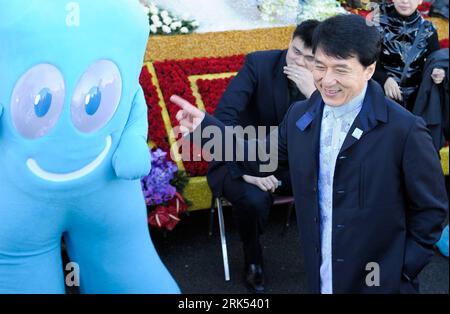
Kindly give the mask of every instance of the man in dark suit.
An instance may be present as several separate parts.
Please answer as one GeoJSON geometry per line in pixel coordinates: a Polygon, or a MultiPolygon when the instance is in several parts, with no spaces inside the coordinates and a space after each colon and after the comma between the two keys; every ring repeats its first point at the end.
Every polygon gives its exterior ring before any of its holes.
{"type": "MultiPolygon", "coordinates": [[[[296,206],[299,231],[302,239],[306,273],[312,293],[418,293],[417,277],[434,253],[433,246],[439,238],[448,213],[448,200],[439,159],[424,121],[385,96],[380,85],[372,80],[380,47],[380,39],[376,29],[367,25],[364,19],[356,15],[339,15],[322,22],[313,35],[313,49],[315,56],[314,79],[318,90],[308,100],[297,102],[291,106],[278,130],[279,159],[288,160],[296,206]]],[[[228,135],[221,123],[174,95],[171,100],[182,108],[176,115],[183,129],[197,132],[209,127],[219,128],[228,135]]],[[[203,143],[210,140],[205,136],[203,143]]]]}
{"type": "MultiPolygon", "coordinates": [[[[261,51],[249,54],[242,68],[224,93],[217,107],[214,116],[228,126],[256,127],[261,126],[267,127],[279,125],[290,105],[294,102],[308,98],[316,90],[311,72],[313,65],[314,58],[311,47],[312,34],[319,22],[314,20],[308,20],[299,25],[294,32],[288,50],[261,51]]],[[[284,195],[292,195],[288,168],[286,163],[281,165],[276,172],[266,174],[262,177],[252,171],[247,167],[242,168],[235,162],[213,162],[209,164],[207,179],[214,195],[224,197],[233,205],[233,213],[243,245],[245,260],[245,278],[250,288],[257,292],[264,291],[263,258],[259,237],[267,220],[271,206],[273,202],[272,191],[284,195]],[[277,181],[281,181],[281,186],[277,188],[277,181]]]]}

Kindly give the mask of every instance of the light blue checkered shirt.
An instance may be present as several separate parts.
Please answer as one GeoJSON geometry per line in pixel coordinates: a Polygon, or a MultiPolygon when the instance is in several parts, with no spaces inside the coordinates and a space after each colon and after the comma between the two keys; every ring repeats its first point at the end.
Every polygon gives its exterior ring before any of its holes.
{"type": "Polygon", "coordinates": [[[322,119],[320,138],[320,161],[318,185],[319,191],[320,222],[321,232],[321,264],[320,268],[321,290],[321,294],[329,294],[333,293],[332,260],[332,230],[333,194],[333,183],[336,160],[345,139],[355,119],[361,110],[367,87],[367,83],[361,94],[354,98],[347,104],[337,107],[332,107],[325,104],[322,119]]]}

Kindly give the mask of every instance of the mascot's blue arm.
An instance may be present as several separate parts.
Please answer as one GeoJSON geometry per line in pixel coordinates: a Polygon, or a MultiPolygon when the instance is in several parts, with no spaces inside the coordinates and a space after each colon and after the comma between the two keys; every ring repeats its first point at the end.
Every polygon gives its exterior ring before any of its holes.
{"type": "Polygon", "coordinates": [[[135,94],[130,114],[126,125],[117,148],[112,158],[112,165],[117,176],[122,179],[133,180],[140,179],[140,178],[149,174],[151,167],[151,154],[150,154],[147,142],[148,125],[147,114],[147,107],[144,95],[141,86],[135,94]]]}

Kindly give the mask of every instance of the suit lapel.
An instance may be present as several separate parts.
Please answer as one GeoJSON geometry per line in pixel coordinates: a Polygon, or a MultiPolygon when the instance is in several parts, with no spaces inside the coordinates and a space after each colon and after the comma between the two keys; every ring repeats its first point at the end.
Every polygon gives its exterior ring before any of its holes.
{"type": "Polygon", "coordinates": [[[319,162],[320,142],[320,138],[322,117],[324,105],[322,101],[320,101],[319,104],[316,109],[317,110],[315,118],[312,122],[310,132],[311,130],[311,134],[312,142],[311,140],[313,157],[314,158],[313,163],[313,169],[315,169],[315,173],[314,182],[318,182],[319,162]]]}
{"type": "Polygon", "coordinates": [[[286,64],[286,57],[287,51],[282,53],[280,58],[277,64],[274,72],[273,81],[274,82],[273,95],[274,99],[273,104],[274,104],[278,122],[281,123],[284,117],[285,113],[287,109],[290,104],[288,104],[288,95],[289,91],[288,84],[288,80],[285,74],[283,69],[286,64]]]}
{"type": "Polygon", "coordinates": [[[315,175],[314,182],[317,182],[317,178],[319,161],[320,135],[322,115],[324,106],[320,93],[317,91],[313,93],[313,94],[309,100],[310,105],[304,114],[296,121],[297,131],[304,133],[304,135],[308,137],[308,141],[310,144],[311,159],[303,159],[306,160],[310,160],[310,164],[305,164],[304,167],[308,167],[315,170],[315,175]]]}

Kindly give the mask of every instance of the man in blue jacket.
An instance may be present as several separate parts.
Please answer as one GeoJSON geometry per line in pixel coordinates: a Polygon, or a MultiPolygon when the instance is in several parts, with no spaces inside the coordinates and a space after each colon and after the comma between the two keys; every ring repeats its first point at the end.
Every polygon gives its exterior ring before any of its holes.
{"type": "MultiPolygon", "coordinates": [[[[368,26],[363,18],[356,15],[339,15],[322,22],[316,29],[313,39],[315,58],[314,79],[318,90],[310,99],[292,104],[278,130],[278,159],[288,160],[300,234],[302,239],[306,273],[312,293],[418,293],[418,275],[434,254],[433,246],[439,239],[448,211],[448,200],[439,159],[424,121],[394,102],[386,98],[380,85],[372,80],[380,47],[380,38],[375,28],[368,26]]],[[[182,108],[176,115],[183,129],[197,132],[209,127],[219,128],[227,135],[224,125],[174,95],[171,100],[182,108]]],[[[210,140],[205,134],[202,144],[210,140]]]]}

